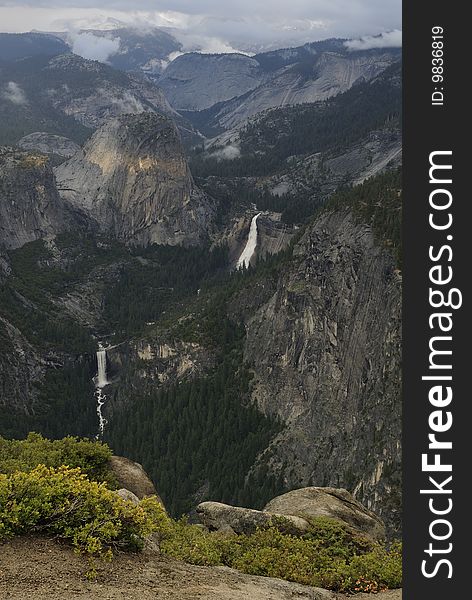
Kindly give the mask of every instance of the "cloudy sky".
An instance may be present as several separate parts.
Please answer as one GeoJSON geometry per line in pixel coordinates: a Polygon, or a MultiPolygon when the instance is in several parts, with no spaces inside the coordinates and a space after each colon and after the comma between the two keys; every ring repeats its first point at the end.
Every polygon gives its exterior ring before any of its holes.
{"type": "Polygon", "coordinates": [[[401,0],[51,0],[0,0],[0,30],[12,32],[28,31],[34,29],[53,31],[76,30],[82,28],[111,28],[121,23],[147,27],[151,25],[170,27],[178,32],[183,43],[190,48],[200,45],[203,50],[214,51],[242,50],[247,51],[292,45],[332,37],[360,38],[388,32],[386,39],[392,44],[399,44],[401,25],[401,0]]]}

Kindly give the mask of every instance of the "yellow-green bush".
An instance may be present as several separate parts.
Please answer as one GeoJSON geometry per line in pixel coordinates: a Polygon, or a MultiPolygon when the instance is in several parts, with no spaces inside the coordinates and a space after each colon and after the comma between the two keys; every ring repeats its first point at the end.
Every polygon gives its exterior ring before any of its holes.
{"type": "Polygon", "coordinates": [[[155,531],[165,530],[168,520],[164,510],[156,498],[146,498],[137,505],[122,499],[114,492],[108,489],[105,483],[90,481],[78,468],[74,469],[63,466],[57,469],[40,465],[29,472],[17,471],[9,475],[0,474],[0,540],[23,534],[40,533],[53,534],[61,538],[72,541],[77,550],[91,556],[110,557],[114,549],[138,550],[142,547],[146,536],[155,531]]]}
{"type": "Polygon", "coordinates": [[[112,453],[107,445],[100,442],[68,436],[60,440],[49,440],[36,433],[30,433],[25,440],[11,440],[0,437],[0,473],[9,474],[19,471],[30,471],[40,464],[57,468],[64,465],[74,468],[79,467],[92,481],[106,481],[112,488],[115,484],[115,479],[107,464],[112,453]]]}
{"type": "Polygon", "coordinates": [[[274,526],[257,530],[253,535],[226,535],[218,533],[208,533],[183,521],[171,524],[161,544],[161,550],[165,553],[190,563],[202,565],[225,565],[253,575],[281,578],[303,584],[317,586],[344,592],[367,591],[375,592],[387,588],[401,587],[401,548],[397,543],[389,550],[352,531],[337,521],[325,518],[312,520],[310,532],[301,538],[282,533],[279,528],[274,526]]]}

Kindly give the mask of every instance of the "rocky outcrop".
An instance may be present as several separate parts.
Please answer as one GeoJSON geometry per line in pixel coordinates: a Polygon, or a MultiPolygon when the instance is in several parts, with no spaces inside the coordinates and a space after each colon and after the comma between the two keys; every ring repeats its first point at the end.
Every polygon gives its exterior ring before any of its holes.
{"type": "Polygon", "coordinates": [[[120,240],[133,245],[164,244],[176,245],[181,244],[187,245],[196,244],[204,237],[210,225],[212,212],[209,200],[195,185],[186,162],[179,135],[173,122],[164,116],[151,113],[143,113],[139,115],[127,115],[111,120],[94,134],[82,151],[56,169],[56,176],[62,197],[74,207],[93,220],[100,231],[111,234],[120,240]]]}
{"type": "Polygon", "coordinates": [[[247,315],[245,358],[255,371],[253,398],[264,413],[278,416],[287,426],[258,460],[283,476],[288,489],[310,486],[343,487],[353,492],[355,497],[395,527],[399,525],[401,454],[401,370],[401,281],[391,255],[375,241],[370,228],[357,222],[348,212],[322,214],[303,236],[294,251],[294,259],[285,269],[269,299],[253,315],[247,315]]]}
{"type": "Polygon", "coordinates": [[[163,504],[158,495],[154,485],[143,468],[139,463],[134,462],[127,458],[118,456],[112,456],[109,462],[109,467],[116,478],[120,487],[126,491],[132,493],[139,499],[149,496],[157,496],[162,505],[163,504]]]}
{"type": "Polygon", "coordinates": [[[223,532],[249,535],[255,532],[257,528],[267,527],[273,525],[283,532],[292,535],[302,535],[308,532],[310,525],[304,518],[286,513],[278,515],[276,511],[268,512],[264,512],[252,509],[232,506],[216,502],[203,502],[198,505],[196,509],[196,515],[199,522],[210,530],[223,532]]]}
{"type": "Polygon", "coordinates": [[[132,492],[124,488],[122,488],[118,490],[117,489],[116,493],[121,499],[134,504],[134,505],[138,505],[139,503],[139,498],[132,492]]]}
{"type": "MultiPolygon", "coordinates": [[[[194,342],[172,341],[152,337],[148,335],[146,340],[136,341],[132,346],[133,360],[139,359],[142,368],[140,372],[143,378],[152,380],[150,385],[163,384],[167,385],[188,379],[192,379],[201,376],[214,365],[214,359],[208,349],[194,342]]],[[[110,358],[113,362],[113,350],[110,358]]]]}
{"type": "Polygon", "coordinates": [[[264,509],[267,513],[276,513],[286,515],[296,515],[303,518],[328,517],[339,521],[376,540],[384,540],[386,532],[385,526],[379,517],[367,509],[348,492],[342,489],[309,487],[291,491],[275,498],[266,505],[264,509]]]}
{"type": "Polygon", "coordinates": [[[170,115],[175,114],[160,89],[141,76],[121,73],[102,63],[82,58],[73,54],[66,54],[52,58],[43,70],[43,75],[48,85],[48,99],[54,108],[67,115],[72,117],[86,127],[93,128],[99,127],[112,118],[131,113],[155,112],[170,115]]]}
{"type": "Polygon", "coordinates": [[[70,139],[65,137],[44,132],[35,132],[21,138],[18,142],[18,145],[22,150],[40,152],[44,154],[54,155],[65,158],[70,158],[80,150],[80,146],[70,139]]]}
{"type": "Polygon", "coordinates": [[[28,341],[20,330],[0,315],[0,408],[5,410],[12,414],[30,414],[37,396],[37,384],[43,379],[46,368],[46,362],[37,350],[28,341]]]}
{"type": "Polygon", "coordinates": [[[15,150],[11,148],[0,148],[0,247],[9,248],[18,248],[27,243],[50,235],[54,235],[71,227],[73,220],[72,214],[60,197],[57,191],[52,170],[46,156],[15,150]]]}

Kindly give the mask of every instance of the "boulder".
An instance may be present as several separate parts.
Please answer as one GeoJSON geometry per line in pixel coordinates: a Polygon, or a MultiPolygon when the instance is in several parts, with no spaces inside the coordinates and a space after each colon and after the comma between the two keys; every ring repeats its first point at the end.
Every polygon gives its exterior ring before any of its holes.
{"type": "Polygon", "coordinates": [[[132,492],[124,488],[123,488],[116,491],[116,494],[126,501],[129,501],[136,505],[139,504],[139,498],[132,492]]]}
{"type": "Polygon", "coordinates": [[[158,495],[154,485],[141,465],[124,457],[112,456],[109,462],[110,467],[117,479],[119,487],[133,494],[139,499],[149,496],[156,496],[164,507],[163,503],[158,495]]]}
{"type": "Polygon", "coordinates": [[[248,535],[254,533],[258,527],[268,526],[272,524],[282,531],[294,535],[302,535],[309,530],[309,523],[304,519],[297,516],[289,515],[279,515],[246,508],[237,507],[215,502],[203,502],[197,506],[196,512],[199,522],[210,530],[217,531],[248,535]]]}
{"type": "Polygon", "coordinates": [[[264,507],[263,511],[269,514],[276,513],[284,515],[292,515],[304,518],[310,518],[323,516],[335,519],[370,537],[375,540],[383,540],[386,535],[385,525],[380,518],[361,504],[345,489],[313,487],[308,487],[289,492],[273,499],[264,507]]]}

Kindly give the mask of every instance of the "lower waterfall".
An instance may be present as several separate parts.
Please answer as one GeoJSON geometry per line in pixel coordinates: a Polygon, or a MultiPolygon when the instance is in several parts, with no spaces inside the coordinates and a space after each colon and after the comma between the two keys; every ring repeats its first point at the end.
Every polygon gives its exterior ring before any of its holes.
{"type": "Polygon", "coordinates": [[[99,342],[99,349],[97,352],[97,364],[98,368],[97,375],[95,379],[96,389],[95,395],[97,400],[97,413],[99,421],[99,432],[98,437],[103,436],[106,420],[103,415],[102,410],[106,397],[102,389],[108,384],[107,375],[107,362],[106,349],[99,342]]]}

